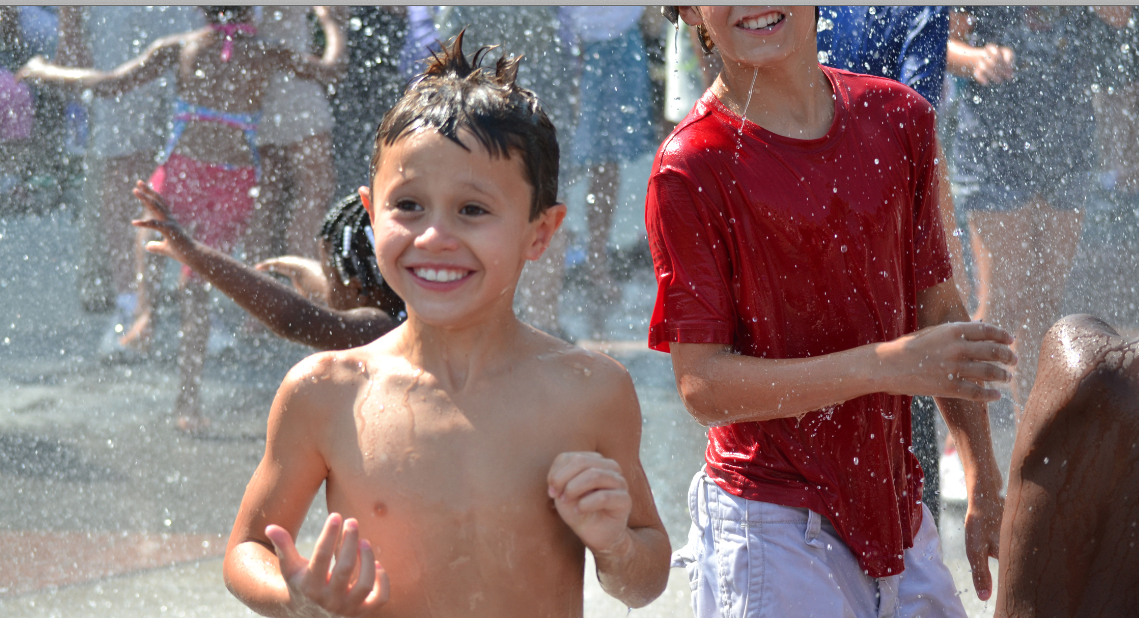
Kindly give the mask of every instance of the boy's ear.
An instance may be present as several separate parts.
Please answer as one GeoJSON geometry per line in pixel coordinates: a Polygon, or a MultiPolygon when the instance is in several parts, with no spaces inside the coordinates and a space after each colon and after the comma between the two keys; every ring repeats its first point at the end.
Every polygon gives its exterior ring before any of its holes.
{"type": "Polygon", "coordinates": [[[697,7],[695,6],[678,6],[679,15],[688,26],[694,27],[703,23],[703,19],[697,7]]]}
{"type": "Polygon", "coordinates": [[[540,259],[552,240],[555,234],[561,226],[567,213],[566,204],[555,204],[544,211],[534,223],[536,233],[533,241],[526,251],[525,258],[531,262],[540,259]]]}
{"type": "Polygon", "coordinates": [[[361,186],[358,190],[363,207],[369,216],[370,221],[374,226],[374,210],[371,198],[370,188],[366,186],[361,186]]]}

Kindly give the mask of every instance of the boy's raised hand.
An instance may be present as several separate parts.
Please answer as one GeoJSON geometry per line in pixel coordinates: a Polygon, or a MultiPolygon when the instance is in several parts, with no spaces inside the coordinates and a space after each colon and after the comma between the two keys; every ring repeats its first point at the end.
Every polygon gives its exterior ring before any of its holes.
{"type": "Polygon", "coordinates": [[[595,452],[565,452],[556,457],[548,474],[548,494],[553,499],[558,513],[589,549],[597,553],[609,553],[617,551],[631,541],[628,530],[628,522],[632,507],[628,486],[618,463],[595,452]]]}
{"type": "Polygon", "coordinates": [[[151,241],[146,244],[147,251],[172,258],[184,263],[186,254],[192,250],[196,242],[178,223],[171,214],[168,205],[160,194],[143,182],[138,180],[133,195],[140,200],[146,209],[149,218],[133,220],[131,225],[160,232],[164,239],[160,241],[151,241]]]}
{"type": "Polygon", "coordinates": [[[337,512],[328,517],[310,560],[305,560],[298,552],[289,531],[273,524],[266,528],[266,535],[274,545],[281,570],[297,615],[308,617],[344,616],[351,617],[369,614],[388,601],[389,585],[387,574],[376,559],[368,541],[359,539],[357,521],[353,519],[343,520],[337,512]],[[336,553],[335,566],[331,561],[336,553]]]}
{"type": "Polygon", "coordinates": [[[1012,335],[999,328],[979,322],[953,322],[929,327],[877,346],[877,354],[885,375],[885,392],[903,395],[918,395],[980,401],[997,401],[1001,396],[998,390],[984,387],[984,382],[1009,382],[1012,377],[1011,373],[999,365],[1015,365],[1018,359],[1009,346],[1013,341],[1012,335]]]}

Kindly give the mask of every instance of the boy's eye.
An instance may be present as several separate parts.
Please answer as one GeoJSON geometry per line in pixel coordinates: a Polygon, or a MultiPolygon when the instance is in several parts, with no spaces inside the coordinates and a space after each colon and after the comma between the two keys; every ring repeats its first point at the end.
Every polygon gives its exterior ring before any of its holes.
{"type": "Polygon", "coordinates": [[[461,215],[472,216],[476,216],[490,213],[482,206],[475,204],[466,204],[459,211],[461,215]]]}
{"type": "Polygon", "coordinates": [[[408,199],[399,200],[395,205],[395,208],[400,211],[409,212],[415,212],[423,210],[422,206],[413,200],[408,199]]]}

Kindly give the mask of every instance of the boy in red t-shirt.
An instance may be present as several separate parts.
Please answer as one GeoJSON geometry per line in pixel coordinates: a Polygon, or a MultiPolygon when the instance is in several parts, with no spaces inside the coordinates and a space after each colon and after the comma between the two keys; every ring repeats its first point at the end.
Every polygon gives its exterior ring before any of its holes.
{"type": "Polygon", "coordinates": [[[710,427],[706,469],[694,479],[689,500],[693,524],[689,545],[674,556],[674,565],[685,565],[693,581],[695,613],[702,618],[759,607],[761,615],[886,615],[965,616],[940,550],[932,518],[921,502],[922,471],[910,448],[910,395],[934,395],[963,456],[969,493],[965,543],[979,597],[987,600],[992,590],[987,558],[996,556],[1001,512],[1001,477],[993,454],[985,403],[1000,396],[984,382],[1009,380],[1005,365],[1016,363],[1008,333],[970,320],[954,285],[939,214],[935,111],[919,94],[897,82],[818,66],[813,8],[679,7],[679,13],[725,61],[717,81],[659,149],[649,184],[646,217],[659,288],[649,333],[650,347],[672,354],[678,388],[693,417],[710,427]]]}

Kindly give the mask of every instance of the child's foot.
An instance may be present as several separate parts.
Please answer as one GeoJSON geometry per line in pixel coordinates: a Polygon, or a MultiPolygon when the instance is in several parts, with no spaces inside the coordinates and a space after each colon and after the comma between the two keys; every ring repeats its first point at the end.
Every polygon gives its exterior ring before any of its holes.
{"type": "Polygon", "coordinates": [[[200,436],[205,434],[211,423],[209,419],[201,416],[179,416],[176,421],[176,426],[180,432],[193,436],[200,436]]]}
{"type": "Polygon", "coordinates": [[[130,328],[117,340],[120,347],[145,355],[150,353],[153,337],[153,330],[152,315],[150,310],[145,310],[138,314],[130,328]]]}
{"type": "Polygon", "coordinates": [[[176,419],[175,423],[178,430],[192,436],[202,436],[210,426],[210,420],[202,415],[196,397],[187,396],[183,391],[177,398],[174,413],[176,419]]]}

